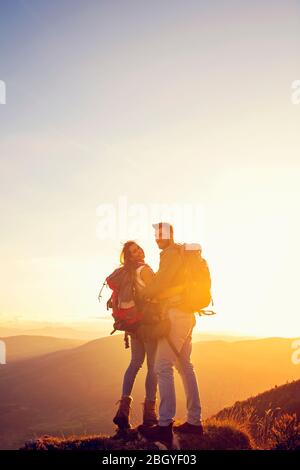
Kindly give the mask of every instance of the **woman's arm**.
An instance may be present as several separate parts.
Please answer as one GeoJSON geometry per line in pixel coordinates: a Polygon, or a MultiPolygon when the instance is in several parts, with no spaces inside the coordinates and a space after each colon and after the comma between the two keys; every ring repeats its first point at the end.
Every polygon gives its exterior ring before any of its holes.
{"type": "Polygon", "coordinates": [[[150,283],[154,280],[155,275],[150,266],[146,265],[145,265],[141,271],[140,274],[141,278],[145,284],[146,285],[150,283]]]}

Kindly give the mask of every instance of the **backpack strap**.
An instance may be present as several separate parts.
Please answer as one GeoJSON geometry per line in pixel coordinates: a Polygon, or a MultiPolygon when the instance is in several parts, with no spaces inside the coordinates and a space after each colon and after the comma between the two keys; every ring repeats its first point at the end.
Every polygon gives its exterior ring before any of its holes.
{"type": "MultiPolygon", "coordinates": [[[[178,351],[171,339],[170,340],[169,333],[166,337],[166,339],[170,347],[176,356],[179,361],[180,361],[181,357],[180,355],[182,348],[178,351]]],[[[192,333],[193,327],[189,330],[187,337],[186,338],[192,333]]]]}
{"type": "Polygon", "coordinates": [[[106,278],[102,285],[100,291],[98,295],[98,301],[101,302],[102,296],[102,292],[104,288],[104,287],[108,285],[107,282],[106,278]]]}
{"type": "Polygon", "coordinates": [[[129,347],[129,334],[126,330],[124,336],[124,341],[125,349],[128,349],[129,347]]]}
{"type": "Polygon", "coordinates": [[[167,337],[166,335],[166,339],[170,347],[178,359],[180,359],[180,353],[175,346],[168,335],[167,337]]]}

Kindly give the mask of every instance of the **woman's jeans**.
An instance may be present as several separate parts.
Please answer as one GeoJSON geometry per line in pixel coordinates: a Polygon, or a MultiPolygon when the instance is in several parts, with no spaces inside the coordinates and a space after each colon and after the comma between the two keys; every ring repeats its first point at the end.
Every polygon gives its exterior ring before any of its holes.
{"type": "Polygon", "coordinates": [[[132,335],[131,338],[131,361],[125,373],[123,383],[122,395],[127,397],[131,395],[135,379],[137,374],[144,362],[145,356],[147,356],[147,372],[145,384],[145,399],[153,401],[156,399],[157,387],[157,376],[154,368],[157,348],[157,341],[144,342],[132,335]]]}
{"type": "Polygon", "coordinates": [[[201,425],[201,408],[197,381],[193,366],[190,359],[192,348],[192,332],[196,322],[194,314],[189,314],[182,311],[177,308],[169,308],[168,314],[171,324],[171,329],[169,337],[173,345],[180,354],[179,360],[165,337],[158,341],[158,347],[155,367],[157,372],[160,396],[159,421],[159,426],[166,426],[174,421],[176,410],[176,401],[174,381],[174,366],[176,367],[181,377],[185,391],[187,408],[187,422],[194,425],[201,425]]]}

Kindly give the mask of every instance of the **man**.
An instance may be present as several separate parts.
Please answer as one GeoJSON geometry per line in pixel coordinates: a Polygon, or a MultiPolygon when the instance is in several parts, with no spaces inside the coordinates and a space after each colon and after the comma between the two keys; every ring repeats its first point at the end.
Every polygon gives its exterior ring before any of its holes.
{"type": "Polygon", "coordinates": [[[159,339],[155,367],[157,373],[160,396],[159,419],[158,425],[148,428],[140,425],[139,430],[144,437],[155,440],[171,440],[173,436],[173,426],[176,410],[176,401],[174,381],[174,366],[176,367],[182,379],[186,396],[187,410],[187,421],[183,424],[174,428],[174,432],[190,433],[202,435],[203,431],[201,420],[201,410],[197,380],[190,359],[192,347],[192,332],[196,322],[194,313],[190,313],[184,304],[184,300],[180,295],[184,281],[184,277],[182,257],[179,246],[174,243],[173,228],[169,223],[154,224],[156,242],[161,251],[159,268],[154,280],[143,289],[142,294],[145,299],[166,298],[166,315],[170,318],[171,328],[168,338],[159,339]]]}

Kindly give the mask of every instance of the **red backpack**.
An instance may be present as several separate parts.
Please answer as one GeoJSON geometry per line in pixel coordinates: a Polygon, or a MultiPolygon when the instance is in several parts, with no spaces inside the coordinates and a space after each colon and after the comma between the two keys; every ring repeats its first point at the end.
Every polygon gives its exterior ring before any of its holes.
{"type": "Polygon", "coordinates": [[[114,329],[111,334],[118,330],[130,332],[135,332],[140,325],[143,316],[141,308],[139,308],[138,301],[135,289],[135,271],[128,271],[123,266],[115,270],[111,275],[106,278],[106,282],[108,286],[113,292],[107,304],[107,308],[112,308],[112,315],[114,319],[114,329]]]}

